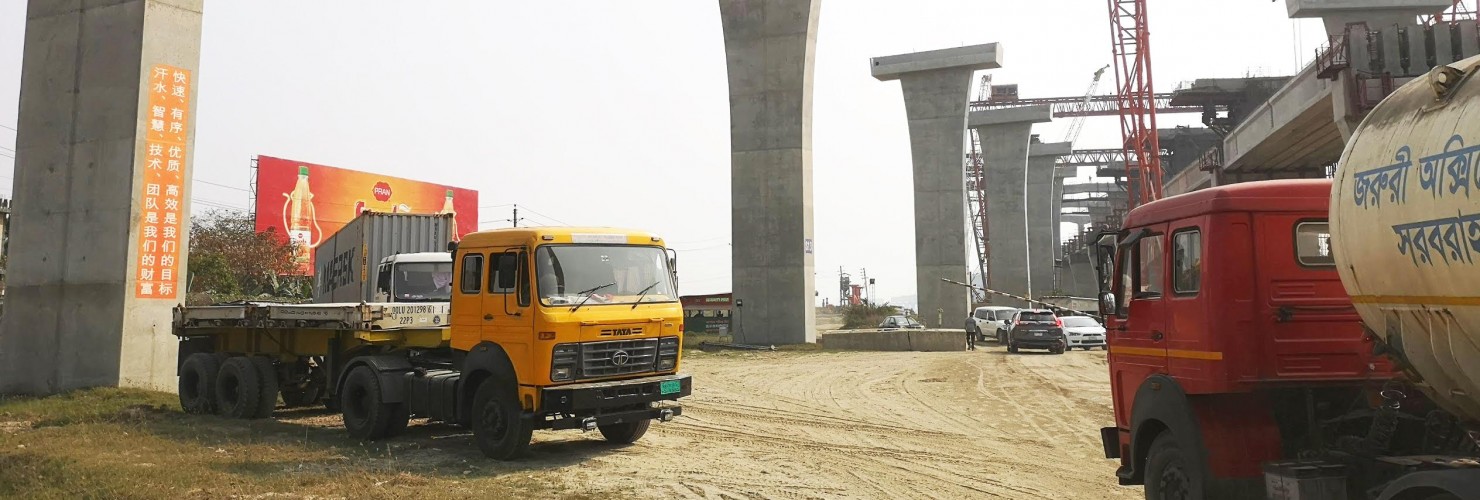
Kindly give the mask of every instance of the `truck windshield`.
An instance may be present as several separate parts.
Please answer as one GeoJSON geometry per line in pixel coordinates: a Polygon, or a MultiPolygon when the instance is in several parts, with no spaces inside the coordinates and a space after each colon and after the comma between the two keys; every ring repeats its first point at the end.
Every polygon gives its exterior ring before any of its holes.
{"type": "Polygon", "coordinates": [[[394,265],[393,287],[395,302],[445,302],[451,300],[452,262],[412,262],[394,265]]]}
{"type": "Polygon", "coordinates": [[[585,306],[608,304],[632,304],[638,302],[671,302],[677,300],[667,264],[666,254],[658,247],[623,245],[545,245],[537,252],[536,263],[537,290],[542,304],[547,306],[580,304],[584,301],[585,306]],[[582,293],[589,291],[590,299],[582,293]]]}

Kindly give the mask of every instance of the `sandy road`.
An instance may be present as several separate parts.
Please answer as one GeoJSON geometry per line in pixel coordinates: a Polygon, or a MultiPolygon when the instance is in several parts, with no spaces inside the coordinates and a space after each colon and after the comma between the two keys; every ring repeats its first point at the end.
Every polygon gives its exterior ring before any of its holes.
{"type": "MultiPolygon", "coordinates": [[[[1013,499],[1140,498],[1141,489],[1116,486],[1113,461],[1103,458],[1097,430],[1112,420],[1104,351],[1009,355],[990,342],[980,351],[937,353],[881,352],[687,352],[683,370],[695,376],[694,394],[684,400],[685,414],[671,423],[655,424],[638,444],[622,447],[603,442],[598,433],[536,432],[530,456],[516,462],[492,462],[480,456],[465,429],[440,425],[415,425],[407,434],[390,441],[397,463],[433,474],[477,473],[498,480],[518,477],[553,486],[555,491],[587,497],[726,499],[779,498],[1008,498],[1013,499]]],[[[338,415],[315,413],[299,416],[279,411],[278,420],[330,430],[340,426],[338,415]]]]}
{"type": "MultiPolygon", "coordinates": [[[[1008,355],[991,343],[984,351],[952,353],[696,353],[686,360],[686,371],[695,375],[695,394],[686,401],[686,414],[674,422],[656,426],[639,445],[592,455],[579,465],[548,470],[576,490],[621,491],[641,497],[690,498],[1139,498],[1140,490],[1115,485],[1113,461],[1102,458],[1097,429],[1112,420],[1104,353],[1079,351],[1060,356],[1036,354],[1008,355]]],[[[537,433],[535,450],[562,442],[596,438],[569,433],[537,433]]]]}

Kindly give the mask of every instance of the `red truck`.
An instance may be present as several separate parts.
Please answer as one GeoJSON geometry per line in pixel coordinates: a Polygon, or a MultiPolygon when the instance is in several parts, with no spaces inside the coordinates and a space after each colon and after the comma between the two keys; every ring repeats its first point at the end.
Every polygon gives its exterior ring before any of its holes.
{"type": "Polygon", "coordinates": [[[1465,112],[1480,103],[1480,86],[1464,73],[1480,66],[1476,57],[1404,86],[1370,113],[1349,142],[1335,179],[1250,182],[1217,187],[1152,202],[1129,211],[1119,232],[1102,235],[1096,245],[1101,313],[1106,319],[1115,425],[1100,430],[1106,456],[1121,463],[1117,473],[1121,485],[1143,485],[1147,499],[1211,499],[1216,498],[1428,500],[1480,498],[1480,269],[1480,198],[1468,198],[1472,186],[1480,194],[1480,147],[1464,146],[1463,135],[1480,138],[1480,122],[1465,112]]]}

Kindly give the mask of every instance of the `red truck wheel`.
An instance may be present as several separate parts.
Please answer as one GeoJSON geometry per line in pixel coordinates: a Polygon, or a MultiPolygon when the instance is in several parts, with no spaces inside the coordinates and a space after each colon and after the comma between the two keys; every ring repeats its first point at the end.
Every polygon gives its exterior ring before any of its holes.
{"type": "Polygon", "coordinates": [[[1153,442],[1148,452],[1145,479],[1145,496],[1147,500],[1182,500],[1203,498],[1202,491],[1204,481],[1191,465],[1180,445],[1170,432],[1163,432],[1153,442]]]}

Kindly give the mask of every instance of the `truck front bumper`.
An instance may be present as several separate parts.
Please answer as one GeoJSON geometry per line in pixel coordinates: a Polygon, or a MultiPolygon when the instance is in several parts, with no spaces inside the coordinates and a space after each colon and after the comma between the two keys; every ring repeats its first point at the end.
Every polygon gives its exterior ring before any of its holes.
{"type": "Polygon", "coordinates": [[[570,414],[585,416],[650,407],[652,403],[660,401],[672,401],[691,394],[692,386],[691,376],[684,374],[672,374],[631,379],[572,384],[543,388],[541,396],[541,414],[570,414]]]}

